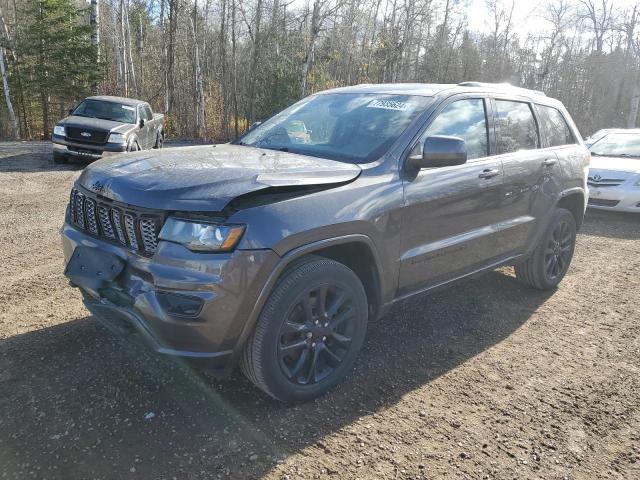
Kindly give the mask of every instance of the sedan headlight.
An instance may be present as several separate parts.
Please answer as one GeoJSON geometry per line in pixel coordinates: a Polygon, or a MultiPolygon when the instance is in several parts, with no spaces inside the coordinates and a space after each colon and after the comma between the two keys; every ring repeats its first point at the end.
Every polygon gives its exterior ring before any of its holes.
{"type": "Polygon", "coordinates": [[[227,225],[197,221],[190,221],[169,217],[165,223],[159,235],[160,239],[178,243],[193,251],[212,252],[224,252],[232,250],[236,246],[240,239],[245,227],[240,225],[227,225]]]}
{"type": "Polygon", "coordinates": [[[112,143],[117,143],[121,144],[126,143],[126,140],[124,135],[119,133],[111,133],[109,137],[109,142],[112,143]]]}
{"type": "Polygon", "coordinates": [[[54,135],[65,136],[66,132],[65,131],[65,127],[61,125],[56,125],[55,127],[54,125],[53,133],[54,135]]]}

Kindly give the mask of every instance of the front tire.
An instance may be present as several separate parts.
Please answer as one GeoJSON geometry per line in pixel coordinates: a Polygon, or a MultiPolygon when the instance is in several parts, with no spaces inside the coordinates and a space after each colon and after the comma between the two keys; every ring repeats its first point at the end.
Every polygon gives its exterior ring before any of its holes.
{"type": "Polygon", "coordinates": [[[289,269],[279,281],[264,307],[254,331],[245,346],[240,365],[243,372],[252,383],[276,399],[286,402],[308,401],[325,393],[341,381],[352,366],[365,338],[368,315],[368,306],[365,291],[357,275],[346,266],[333,260],[315,256],[309,256],[289,269]]]}
{"type": "Polygon", "coordinates": [[[528,259],[515,267],[516,278],[521,282],[536,289],[546,290],[555,288],[565,276],[570,264],[575,250],[576,234],[577,229],[575,219],[570,211],[559,207],[554,214],[539,244],[528,259]]]}
{"type": "Polygon", "coordinates": [[[154,147],[156,149],[163,149],[164,137],[160,132],[157,136],[156,141],[156,143],[154,147]]]}

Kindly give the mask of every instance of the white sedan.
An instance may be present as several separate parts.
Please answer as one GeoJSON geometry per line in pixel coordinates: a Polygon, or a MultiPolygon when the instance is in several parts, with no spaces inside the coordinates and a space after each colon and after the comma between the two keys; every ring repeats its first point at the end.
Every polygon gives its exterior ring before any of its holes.
{"type": "Polygon", "coordinates": [[[590,147],[592,158],[588,176],[589,196],[588,207],[608,210],[640,213],[640,131],[619,129],[608,132],[603,136],[595,141],[590,147]]]}

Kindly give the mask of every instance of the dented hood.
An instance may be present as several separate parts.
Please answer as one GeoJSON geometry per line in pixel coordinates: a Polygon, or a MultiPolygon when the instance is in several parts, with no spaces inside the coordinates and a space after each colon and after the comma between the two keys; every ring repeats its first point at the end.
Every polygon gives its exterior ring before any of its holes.
{"type": "Polygon", "coordinates": [[[344,183],[355,179],[362,170],[356,165],[290,153],[226,144],[175,148],[125,154],[101,159],[85,168],[78,181],[84,187],[107,198],[141,207],[168,210],[201,211],[222,211],[229,202],[240,195],[272,187],[307,186],[344,183]]]}

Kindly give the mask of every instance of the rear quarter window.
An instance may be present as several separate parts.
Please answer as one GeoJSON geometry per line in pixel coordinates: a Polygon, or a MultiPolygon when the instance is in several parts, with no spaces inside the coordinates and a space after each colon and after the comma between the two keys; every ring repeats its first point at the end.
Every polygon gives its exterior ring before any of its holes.
{"type": "Polygon", "coordinates": [[[495,100],[496,105],[495,120],[497,132],[497,153],[501,154],[524,150],[535,149],[539,147],[538,131],[533,113],[529,104],[524,102],[501,100],[495,100]]]}
{"type": "Polygon", "coordinates": [[[539,119],[540,129],[545,141],[545,146],[552,147],[572,144],[576,143],[573,135],[566,120],[561,112],[555,108],[536,104],[535,108],[539,119]]]}

